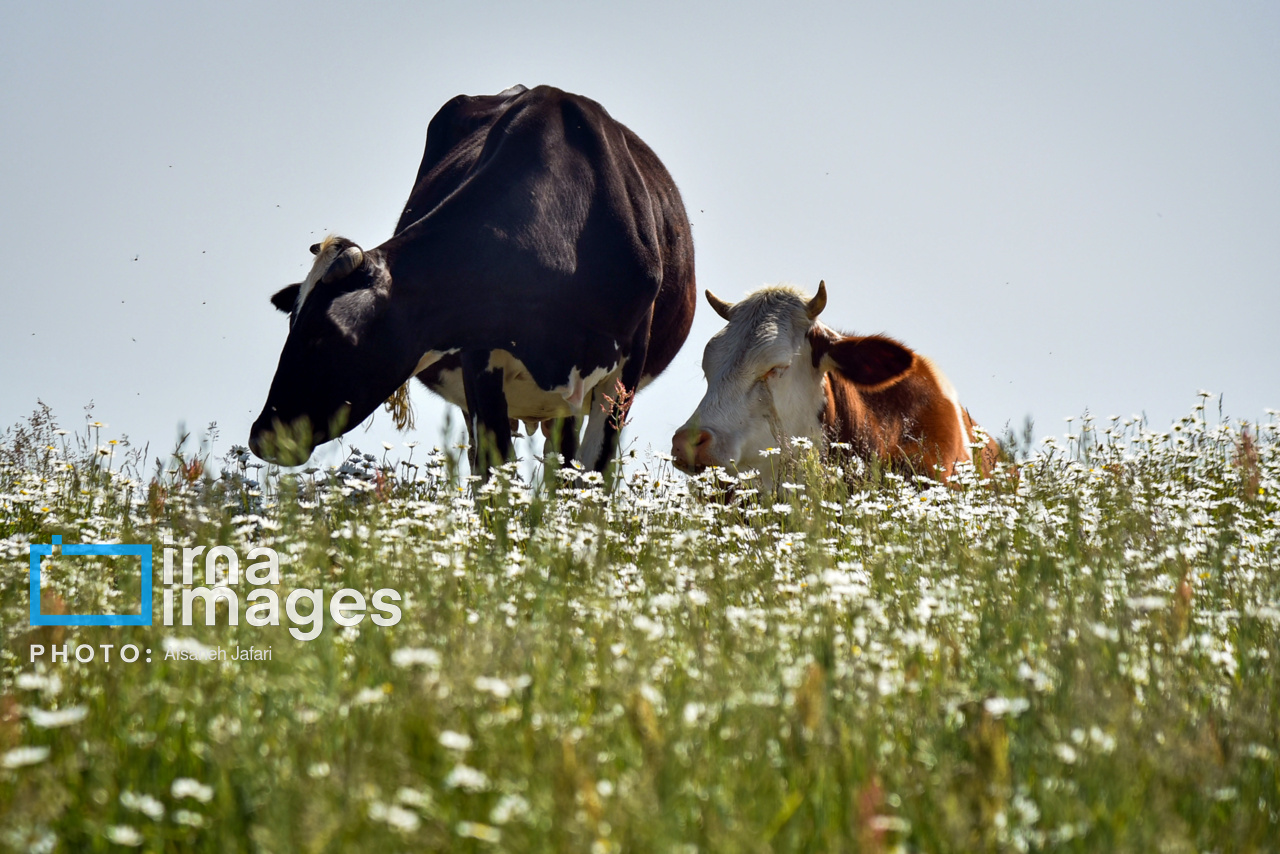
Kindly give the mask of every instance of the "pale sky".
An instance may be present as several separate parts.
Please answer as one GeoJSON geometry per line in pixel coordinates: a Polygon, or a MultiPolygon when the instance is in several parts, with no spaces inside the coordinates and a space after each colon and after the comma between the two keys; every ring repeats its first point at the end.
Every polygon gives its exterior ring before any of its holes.
{"type": "MultiPolygon", "coordinates": [[[[732,301],[764,283],[828,284],[827,324],[852,332],[887,332],[932,357],[949,375],[975,419],[995,433],[1032,415],[1039,434],[1065,432],[1064,416],[1146,413],[1158,427],[1189,412],[1200,389],[1223,394],[1226,414],[1254,421],[1280,405],[1280,8],[1275,3],[652,3],[625,4],[383,3],[370,10],[351,3],[4,3],[0,43],[0,221],[7,244],[2,282],[7,331],[0,343],[0,425],[14,424],[44,399],[71,429],[91,399],[109,434],[167,450],[181,422],[198,431],[215,419],[223,433],[218,450],[243,442],[264,401],[288,327],[267,298],[308,271],[310,243],[333,231],[371,248],[388,238],[416,175],[429,119],[449,97],[547,83],[594,98],[649,143],[678,182],[693,224],[699,284],[732,301]]],[[[701,301],[691,336],[670,370],[638,398],[629,435],[634,448],[663,450],[704,393],[700,351],[722,321],[701,301]]],[[[415,385],[418,431],[398,436],[384,414],[345,438],[380,454],[382,441],[438,443],[446,406],[415,385]]]]}

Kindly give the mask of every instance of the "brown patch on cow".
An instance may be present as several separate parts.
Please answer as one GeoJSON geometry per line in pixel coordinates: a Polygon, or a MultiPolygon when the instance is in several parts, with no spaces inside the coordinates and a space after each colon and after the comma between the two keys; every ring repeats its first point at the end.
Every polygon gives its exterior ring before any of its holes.
{"type": "Polygon", "coordinates": [[[902,470],[922,474],[947,482],[962,461],[976,461],[983,476],[991,474],[1000,458],[1000,446],[990,437],[975,460],[969,446],[976,440],[977,426],[966,411],[947,395],[927,360],[895,340],[880,335],[863,338],[843,337],[817,324],[810,333],[815,365],[830,367],[826,374],[828,404],[822,413],[823,427],[831,441],[849,443],[859,456],[878,458],[902,470]],[[855,347],[868,346],[867,355],[875,361],[864,378],[881,381],[867,386],[850,378],[835,356],[838,347],[846,347],[845,341],[855,347]],[[899,347],[909,358],[893,351],[899,347]]]}

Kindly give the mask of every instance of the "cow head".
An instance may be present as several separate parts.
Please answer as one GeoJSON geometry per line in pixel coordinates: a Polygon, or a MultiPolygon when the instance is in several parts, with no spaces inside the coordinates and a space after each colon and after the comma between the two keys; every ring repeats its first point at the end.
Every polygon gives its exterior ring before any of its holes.
{"type": "Polygon", "coordinates": [[[885,337],[842,336],[815,320],[827,303],[825,283],[821,283],[813,298],[790,286],[768,287],[754,292],[735,305],[725,302],[707,290],[707,300],[728,325],[713,336],[704,350],[703,368],[709,388],[691,418],[674,434],[672,453],[681,469],[691,472],[710,466],[760,469],[766,484],[772,481],[763,451],[778,447],[790,437],[803,436],[820,443],[823,439],[823,412],[828,404],[825,375],[837,371],[859,389],[878,392],[898,381],[908,372],[916,358],[911,351],[885,337]]]}
{"type": "Polygon", "coordinates": [[[316,259],[304,282],[288,286],[272,296],[272,304],[289,315],[290,328],[263,411],[252,426],[249,445],[254,454],[269,461],[290,465],[304,463],[316,445],[338,436],[367,417],[405,378],[396,369],[403,360],[391,347],[397,336],[387,334],[390,275],[378,249],[368,253],[346,238],[332,237],[310,248],[316,259]]]}

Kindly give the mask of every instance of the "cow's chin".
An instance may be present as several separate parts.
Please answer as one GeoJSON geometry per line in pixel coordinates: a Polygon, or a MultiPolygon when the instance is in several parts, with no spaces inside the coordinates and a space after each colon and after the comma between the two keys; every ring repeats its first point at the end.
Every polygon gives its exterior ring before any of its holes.
{"type": "Polygon", "coordinates": [[[723,462],[716,460],[700,463],[687,460],[675,454],[674,466],[683,473],[695,476],[712,468],[720,468],[730,473],[735,473],[741,470],[759,467],[754,465],[741,466],[735,461],[731,460],[723,462]]]}
{"type": "Polygon", "coordinates": [[[249,448],[254,455],[266,462],[286,467],[303,465],[308,461],[316,445],[311,443],[283,442],[275,433],[255,434],[250,435],[249,448]]]}
{"type": "Polygon", "coordinates": [[[325,421],[326,427],[315,427],[316,420],[307,415],[301,415],[286,423],[272,413],[269,419],[266,413],[259,417],[251,429],[249,444],[250,451],[265,461],[283,466],[296,466],[305,464],[317,446],[346,433],[346,426],[351,423],[352,406],[345,403],[325,421]]]}
{"type": "Polygon", "coordinates": [[[283,466],[298,466],[307,462],[316,446],[327,440],[323,431],[312,431],[308,420],[304,417],[286,427],[274,418],[272,426],[253,425],[248,442],[250,451],[259,458],[267,462],[283,466]]]}
{"type": "Polygon", "coordinates": [[[774,483],[773,471],[768,459],[762,456],[756,456],[752,461],[742,464],[732,461],[722,464],[718,462],[702,463],[693,463],[676,456],[674,460],[675,467],[687,475],[698,475],[712,468],[719,468],[736,477],[751,472],[740,482],[721,482],[722,491],[721,500],[728,501],[738,497],[740,489],[752,488],[766,493],[773,489],[774,483]]]}
{"type": "Polygon", "coordinates": [[[693,475],[699,474],[707,468],[707,466],[689,461],[676,456],[674,460],[674,465],[677,469],[686,474],[693,475]]]}

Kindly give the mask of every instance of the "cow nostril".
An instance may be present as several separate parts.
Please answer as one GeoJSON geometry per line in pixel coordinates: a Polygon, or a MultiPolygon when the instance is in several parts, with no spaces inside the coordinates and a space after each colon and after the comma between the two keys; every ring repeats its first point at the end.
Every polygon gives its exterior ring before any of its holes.
{"type": "Polygon", "coordinates": [[[676,459],[678,466],[685,470],[692,471],[711,464],[711,450],[714,439],[713,434],[705,429],[685,428],[675,433],[672,442],[672,454],[676,459]]]}
{"type": "Polygon", "coordinates": [[[690,448],[694,464],[698,466],[704,466],[718,464],[713,457],[714,436],[710,431],[703,429],[698,432],[690,448]]]}

